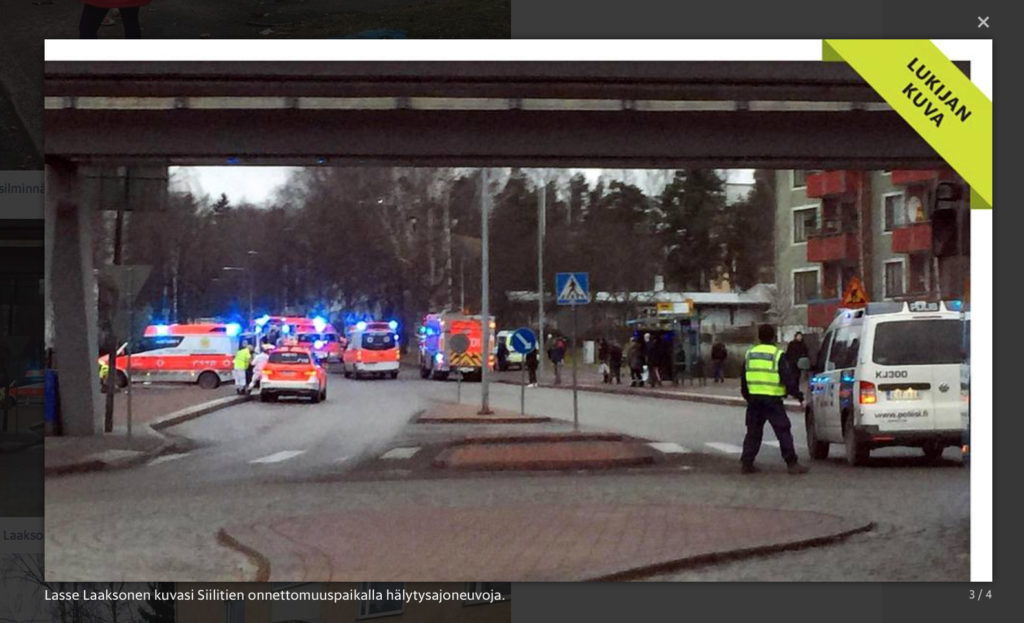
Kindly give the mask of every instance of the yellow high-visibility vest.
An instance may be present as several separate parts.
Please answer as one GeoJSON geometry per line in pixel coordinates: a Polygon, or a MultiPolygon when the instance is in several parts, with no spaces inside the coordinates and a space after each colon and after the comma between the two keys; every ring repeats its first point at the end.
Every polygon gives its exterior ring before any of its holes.
{"type": "Polygon", "coordinates": [[[787,392],[781,381],[780,367],[783,353],[777,346],[769,344],[758,344],[748,350],[745,357],[745,376],[748,392],[752,395],[779,397],[784,397],[787,392]]]}
{"type": "Polygon", "coordinates": [[[248,367],[252,356],[250,351],[246,348],[241,348],[236,354],[234,358],[234,369],[239,370],[246,370],[248,367]]]}

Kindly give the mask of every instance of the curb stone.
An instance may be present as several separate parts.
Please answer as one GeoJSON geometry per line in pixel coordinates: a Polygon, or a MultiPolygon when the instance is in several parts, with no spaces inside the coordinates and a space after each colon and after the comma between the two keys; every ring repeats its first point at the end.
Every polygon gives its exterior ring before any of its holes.
{"type": "Polygon", "coordinates": [[[585,580],[591,582],[626,581],[642,579],[654,575],[686,569],[780,553],[830,545],[840,542],[854,535],[869,532],[875,529],[875,522],[869,522],[865,524],[853,525],[847,529],[834,534],[760,546],[702,554],[654,564],[641,566],[585,580]]]}
{"type": "MultiPolygon", "coordinates": [[[[589,386],[578,386],[577,391],[626,396],[643,396],[660,399],[682,401],[696,402],[729,406],[746,407],[746,401],[741,397],[710,395],[703,395],[692,393],[673,393],[642,390],[613,389],[587,385],[589,386]]],[[[803,413],[804,407],[800,405],[787,402],[783,404],[788,412],[803,413]]],[[[543,383],[540,387],[546,389],[572,389],[569,385],[555,386],[543,383]]],[[[495,382],[510,385],[519,385],[519,383],[507,380],[496,380],[495,382]]]]}

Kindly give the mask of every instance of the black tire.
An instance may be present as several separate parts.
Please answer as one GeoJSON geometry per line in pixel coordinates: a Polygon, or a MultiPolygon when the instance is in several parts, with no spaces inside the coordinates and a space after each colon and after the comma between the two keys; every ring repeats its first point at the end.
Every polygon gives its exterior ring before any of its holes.
{"type": "Polygon", "coordinates": [[[271,398],[269,394],[260,392],[259,397],[260,401],[266,403],[271,401],[271,398]]]}
{"type": "Polygon", "coordinates": [[[317,392],[310,397],[311,402],[314,404],[320,403],[322,398],[321,392],[317,392]]]}
{"type": "Polygon", "coordinates": [[[221,383],[219,376],[213,372],[207,371],[200,374],[197,381],[198,384],[201,388],[209,390],[215,389],[219,387],[221,383]]]}
{"type": "Polygon", "coordinates": [[[352,377],[352,373],[346,369],[344,371],[344,377],[348,379],[352,377]]]}
{"type": "Polygon", "coordinates": [[[322,401],[326,401],[327,397],[327,391],[325,387],[321,392],[320,395],[320,400],[322,401]]]}
{"type": "Polygon", "coordinates": [[[945,446],[939,443],[928,443],[921,448],[927,460],[933,462],[939,460],[942,456],[945,449],[945,446]]]}
{"type": "Polygon", "coordinates": [[[436,370],[432,372],[432,378],[435,380],[446,381],[449,377],[449,372],[437,371],[436,370]]]}
{"type": "Polygon", "coordinates": [[[125,372],[118,370],[115,377],[115,385],[117,389],[122,389],[128,386],[128,378],[125,372]]]}
{"type": "Polygon", "coordinates": [[[420,375],[422,379],[426,379],[430,378],[431,374],[431,373],[430,369],[421,366],[420,369],[420,375]]]}
{"type": "Polygon", "coordinates": [[[852,416],[849,416],[843,420],[843,436],[847,463],[852,466],[860,466],[865,464],[870,454],[870,449],[864,442],[857,439],[853,429],[852,416]]]}
{"type": "Polygon", "coordinates": [[[807,449],[812,459],[817,460],[824,460],[828,458],[831,444],[826,441],[820,441],[817,437],[813,411],[808,407],[805,412],[805,418],[807,449]]]}
{"type": "Polygon", "coordinates": [[[393,379],[397,379],[398,377],[399,372],[397,371],[392,371],[390,374],[390,378],[393,379]]]}

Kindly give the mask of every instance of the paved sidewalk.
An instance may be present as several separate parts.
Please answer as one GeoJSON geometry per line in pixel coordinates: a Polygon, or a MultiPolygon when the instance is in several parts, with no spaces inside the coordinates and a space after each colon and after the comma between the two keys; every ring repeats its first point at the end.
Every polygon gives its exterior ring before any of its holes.
{"type": "Polygon", "coordinates": [[[580,581],[639,577],[654,572],[727,559],[825,544],[871,528],[871,524],[817,512],[668,504],[634,505],[592,505],[556,504],[457,508],[413,506],[383,510],[351,510],[288,518],[265,523],[230,525],[221,530],[221,542],[247,555],[261,572],[255,581],[296,581],[308,577],[321,581],[353,581],[370,576],[378,580],[429,581],[444,577],[498,577],[512,581],[580,581]]]}
{"type": "MultiPolygon", "coordinates": [[[[659,387],[653,388],[648,385],[636,388],[630,386],[628,370],[623,370],[622,384],[604,384],[594,365],[582,365],[577,374],[579,391],[644,396],[665,399],[685,400],[732,406],[746,406],[741,394],[739,379],[728,378],[722,383],[714,383],[709,378],[705,384],[687,379],[676,385],[666,381],[659,387]]],[[[540,379],[540,387],[552,388],[571,389],[571,367],[563,366],[560,385],[554,385],[549,363],[540,379]]],[[[495,373],[494,378],[499,382],[516,385],[520,384],[520,371],[508,371],[495,373]]],[[[787,398],[785,404],[788,411],[803,412],[803,407],[795,400],[787,398]]]]}
{"type": "Polygon", "coordinates": [[[248,399],[234,394],[233,386],[224,386],[215,390],[205,390],[197,387],[166,385],[139,385],[132,387],[132,436],[127,435],[127,392],[121,391],[115,395],[114,432],[95,437],[50,436],[45,439],[44,469],[47,476],[132,466],[187,446],[187,440],[163,435],[159,430],[248,399]]]}

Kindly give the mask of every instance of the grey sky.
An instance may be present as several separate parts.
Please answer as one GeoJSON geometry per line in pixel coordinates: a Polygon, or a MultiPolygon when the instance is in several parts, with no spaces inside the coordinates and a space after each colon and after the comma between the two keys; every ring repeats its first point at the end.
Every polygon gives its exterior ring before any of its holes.
{"type": "MultiPolygon", "coordinates": [[[[171,167],[171,174],[176,188],[190,191],[199,196],[208,195],[214,199],[224,192],[233,204],[248,202],[255,204],[262,204],[273,198],[275,191],[287,182],[289,175],[300,167],[248,166],[209,166],[205,167],[171,167]]],[[[657,192],[664,180],[660,180],[652,172],[639,170],[626,175],[625,182],[638,184],[647,193],[657,192]]],[[[572,172],[582,172],[593,185],[600,177],[623,179],[623,172],[619,170],[589,169],[573,169],[572,172]]],[[[753,184],[753,169],[748,169],[726,170],[726,177],[731,183],[744,184],[753,184]]]]}

